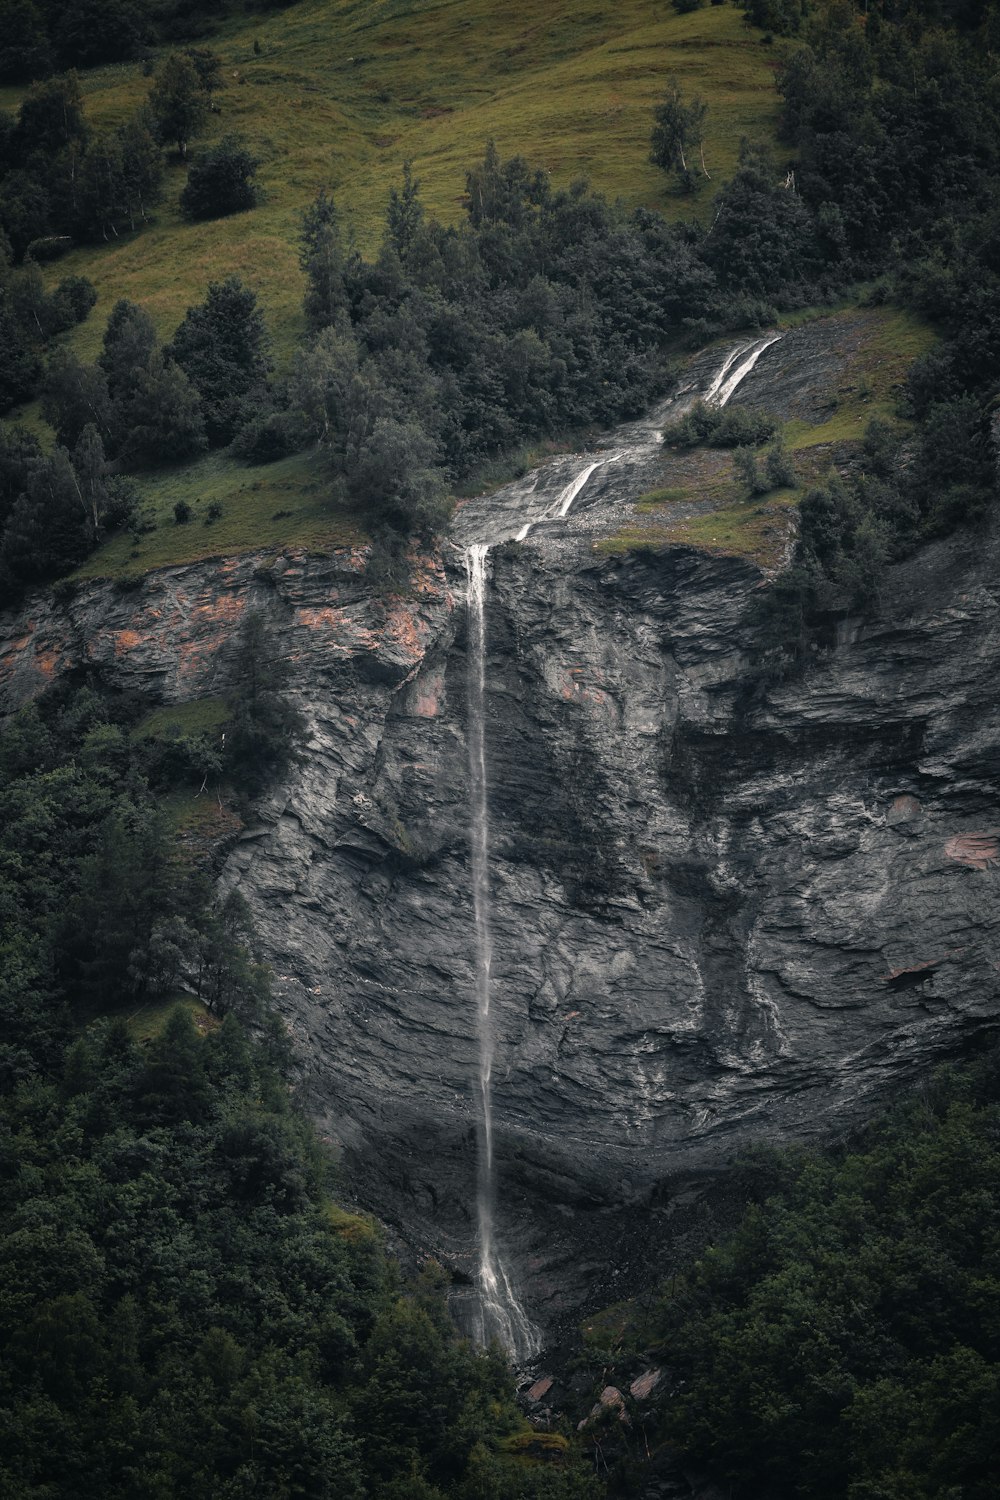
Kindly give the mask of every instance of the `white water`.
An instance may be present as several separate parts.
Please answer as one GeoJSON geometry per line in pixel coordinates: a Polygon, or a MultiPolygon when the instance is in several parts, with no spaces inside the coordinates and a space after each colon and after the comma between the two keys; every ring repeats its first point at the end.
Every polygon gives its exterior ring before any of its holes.
{"type": "MultiPolygon", "coordinates": [[[[492,970],[489,809],[486,745],[486,592],[489,543],[476,542],[463,550],[467,579],[468,663],[468,751],[471,876],[475,931],[475,962],[477,1025],[479,1049],[479,1104],[476,1201],[478,1236],[475,1327],[476,1339],[484,1345],[496,1338],[517,1364],[529,1363],[542,1349],[542,1336],[521,1305],[511,1277],[497,1249],[495,1233],[496,1186],[493,1141],[492,1073],[494,1052],[494,1032],[491,1012],[492,970]]],[[[621,429],[630,446],[584,464],[543,513],[524,523],[514,537],[523,542],[539,522],[566,517],[594,472],[658,441],[660,434],[642,428],[631,434],[621,429]]],[[[767,348],[781,336],[773,334],[734,349],[714,375],[702,398],[710,404],[724,406],[767,348]]],[[[528,500],[534,487],[522,496],[528,500]]]]}
{"type": "Polygon", "coordinates": [[[750,373],[763,353],[782,336],[777,332],[746,346],[741,346],[729,356],[717,373],[704,397],[705,403],[721,407],[725,405],[742,382],[750,373]]]}
{"type": "Polygon", "coordinates": [[[477,1336],[482,1345],[496,1338],[516,1362],[526,1362],[541,1349],[540,1333],[523,1310],[494,1242],[494,1208],[495,1190],[491,1077],[494,1047],[491,1002],[492,943],[489,868],[489,809],[485,738],[486,570],[489,545],[477,543],[466,550],[468,629],[468,722],[467,739],[470,791],[470,831],[472,886],[475,928],[475,957],[480,1107],[477,1162],[478,1278],[477,1336]]]}
{"type": "Polygon", "coordinates": [[[619,459],[623,455],[616,453],[591,463],[579,472],[560,494],[556,504],[542,516],[528,522],[516,533],[515,540],[520,542],[525,540],[534,526],[543,520],[566,517],[573,503],[592,475],[596,470],[619,459]]]}

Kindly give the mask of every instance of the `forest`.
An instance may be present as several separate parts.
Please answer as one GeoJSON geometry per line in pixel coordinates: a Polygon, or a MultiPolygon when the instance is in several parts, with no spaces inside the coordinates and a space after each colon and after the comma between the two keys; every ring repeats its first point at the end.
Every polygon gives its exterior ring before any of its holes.
{"type": "MultiPolygon", "coordinates": [[[[692,1464],[739,1495],[874,1500],[987,1500],[997,1473],[1000,1251],[995,1060],[944,1074],[854,1140],[819,1156],[765,1156],[745,1168],[755,1202],[737,1231],[665,1282],[629,1323],[627,1347],[664,1363],[664,1396],[633,1417],[633,1434],[576,1432],[576,1411],[535,1450],[502,1355],[473,1351],[451,1325],[440,1267],[403,1274],[373,1222],[335,1206],[341,1188],[327,1152],[291,1097],[292,1064],[244,904],[215,892],[213,856],[177,839],[169,798],[216,777],[247,807],[294,759],[302,732],[260,619],[241,638],[224,729],[144,735],[151,702],[114,693],[95,673],[52,689],[0,730],[0,1194],[3,1200],[0,1389],[0,1488],[14,1500],[67,1496],[328,1497],[346,1500],[583,1500],[638,1493],[650,1466],[692,1464]]],[[[238,132],[200,150],[221,79],[212,29],[231,9],[163,0],[0,0],[0,78],[19,98],[0,118],[0,598],[12,605],[38,587],[72,587],[71,573],[112,534],[142,531],[142,478],[214,451],[262,468],[293,453],[319,452],[332,497],[355,512],[391,567],[410,539],[440,534],[458,487],[488,475],[525,444],[593,430],[639,413],[668,388],[687,350],[846,298],[918,310],[940,336],[908,374],[895,427],[872,422],[849,467],[806,488],[792,565],[761,592],[752,623],[764,677],[798,671],[846,610],[877,613],[887,567],[931,539],[985,527],[994,519],[1000,312],[1000,28],[988,0],[745,0],[747,28],[774,52],[780,147],[745,139],[734,176],[717,189],[701,156],[708,101],[665,76],[649,144],[678,215],[612,202],[581,181],[560,187],[528,160],[486,141],[465,172],[458,223],[435,218],[408,163],[387,198],[377,251],[364,254],[326,188],[301,216],[296,249],[304,279],[303,338],[281,361],[252,284],[232,274],[210,282],[165,339],[149,307],[121,294],[84,359],[71,340],[96,312],[89,279],[58,272],[69,249],[153,233],[167,163],[188,165],[181,212],[191,221],[258,211],[257,156],[238,132]],[[86,69],[139,61],[149,89],[143,108],[108,130],[87,120],[86,69]]],[[[747,463],[780,435],[765,414],[694,412],[668,441],[728,446],[747,463]]],[[[191,504],[179,499],[171,524],[191,525],[191,504]]]]}

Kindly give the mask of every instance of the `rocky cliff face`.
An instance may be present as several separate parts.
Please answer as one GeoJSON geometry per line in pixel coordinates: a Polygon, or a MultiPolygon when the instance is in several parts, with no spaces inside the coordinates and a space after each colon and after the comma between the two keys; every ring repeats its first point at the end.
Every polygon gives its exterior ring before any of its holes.
{"type": "MultiPolygon", "coordinates": [[[[751,563],[675,547],[604,556],[595,548],[659,471],[655,419],[620,433],[588,459],[560,461],[459,517],[456,539],[513,534],[513,517],[550,514],[584,463],[600,462],[567,515],[491,552],[487,680],[497,1046],[494,1080],[500,1228],[530,1307],[544,1319],[585,1296],[610,1259],[651,1252],[700,1181],[751,1139],[804,1139],[845,1127],[904,1079],[997,1020],[1000,721],[996,688],[1000,639],[996,543],[949,541],[894,570],[882,621],[845,623],[836,649],[818,655],[806,674],[762,693],[749,691],[744,611],[762,577],[751,563]]],[[[381,604],[365,586],[362,557],[255,559],[164,572],[130,595],[94,585],[60,608],[37,601],[7,632],[0,684],[10,702],[83,657],[169,700],[224,689],[234,624],[248,607],[263,608],[282,637],[290,683],[312,730],[304,760],[232,851],[224,876],[251,900],[298,1051],[304,1097],[343,1151],[362,1199],[460,1269],[472,1252],[476,1048],[467,801],[464,582],[460,552],[416,559],[408,596],[381,604]]],[[[776,403],[803,388],[816,349],[792,338],[762,359],[744,394],[776,403]]]]}

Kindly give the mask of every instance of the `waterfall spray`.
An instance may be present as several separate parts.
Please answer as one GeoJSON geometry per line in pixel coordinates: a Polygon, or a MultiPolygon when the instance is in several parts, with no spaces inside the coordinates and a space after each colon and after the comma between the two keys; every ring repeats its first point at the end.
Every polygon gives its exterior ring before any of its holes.
{"type": "Polygon", "coordinates": [[[483,1345],[496,1338],[514,1359],[523,1363],[539,1351],[541,1337],[518,1301],[494,1241],[495,1178],[493,1144],[492,1095],[493,1029],[491,1013],[492,938],[489,869],[489,814],[485,740],[486,576],[488,545],[478,543],[464,552],[468,583],[468,760],[469,764],[471,869],[475,932],[476,1001],[479,1048],[479,1109],[477,1162],[478,1292],[477,1335],[483,1345]]]}

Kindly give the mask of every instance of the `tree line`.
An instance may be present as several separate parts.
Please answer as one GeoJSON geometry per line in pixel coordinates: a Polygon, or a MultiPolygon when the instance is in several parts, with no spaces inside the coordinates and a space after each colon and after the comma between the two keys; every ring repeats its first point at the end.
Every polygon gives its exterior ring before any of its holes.
{"type": "Polygon", "coordinates": [[[1000,1265],[996,1256],[1000,1213],[998,1058],[995,1051],[972,1065],[940,1072],[848,1144],[824,1154],[761,1152],[742,1163],[753,1202],[738,1229],[661,1284],[651,1305],[637,1313],[625,1344],[664,1367],[664,1380],[650,1413],[629,1412],[644,1430],[644,1442],[608,1442],[621,1461],[611,1494],[636,1494],[650,1454],[706,1468],[734,1497],[825,1500],[988,1500],[995,1492],[1000,1420],[1000,1265]]]}
{"type": "MultiPolygon", "coordinates": [[[[0,0],[0,83],[34,82],[71,69],[84,69],[108,63],[150,59],[153,45],[207,38],[236,6],[232,0],[71,0],[0,0]]],[[[239,10],[267,11],[284,8],[291,0],[240,0],[239,10]]]]}

